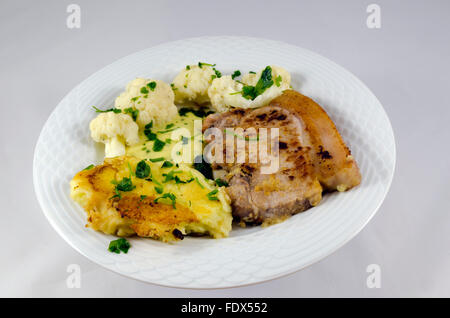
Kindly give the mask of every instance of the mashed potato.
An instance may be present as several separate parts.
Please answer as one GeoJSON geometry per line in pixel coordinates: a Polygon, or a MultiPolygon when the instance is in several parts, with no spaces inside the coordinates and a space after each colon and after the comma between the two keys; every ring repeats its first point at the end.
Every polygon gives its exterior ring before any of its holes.
{"type": "Polygon", "coordinates": [[[121,111],[127,110],[131,113],[133,111],[138,111],[136,119],[136,123],[142,128],[147,124],[153,121],[154,126],[161,127],[176,118],[178,114],[177,108],[174,103],[174,94],[172,88],[165,82],[158,80],[153,80],[141,78],[137,78],[128,84],[125,91],[118,96],[115,101],[115,107],[123,110],[121,111]]]}
{"type": "Polygon", "coordinates": [[[200,172],[183,164],[166,167],[163,162],[142,161],[134,157],[124,156],[106,159],[104,163],[87,170],[83,170],[76,174],[71,183],[71,197],[84,208],[88,216],[88,226],[96,230],[109,234],[124,236],[136,234],[143,237],[149,237],[167,242],[182,239],[184,235],[191,233],[209,235],[215,238],[227,237],[231,230],[232,220],[230,200],[223,187],[217,188],[212,181],[206,179],[200,172]],[[141,162],[145,162],[146,169],[138,169],[138,163],[142,166],[141,162]]]}
{"type": "Polygon", "coordinates": [[[275,98],[282,94],[282,92],[290,87],[291,76],[285,69],[275,66],[271,66],[272,72],[272,79],[274,83],[254,99],[248,99],[243,97],[242,92],[244,86],[255,86],[261,77],[263,70],[262,70],[255,74],[247,74],[243,76],[242,82],[235,81],[229,76],[225,76],[215,79],[214,80],[208,90],[208,95],[213,109],[219,112],[223,112],[228,111],[231,107],[240,108],[257,108],[265,105],[275,98]]]}
{"type": "Polygon", "coordinates": [[[215,76],[217,76],[215,71],[211,65],[207,65],[203,63],[201,68],[199,65],[189,65],[176,76],[173,82],[173,86],[175,94],[175,101],[178,103],[182,103],[187,101],[199,104],[209,103],[208,90],[215,76]]]}

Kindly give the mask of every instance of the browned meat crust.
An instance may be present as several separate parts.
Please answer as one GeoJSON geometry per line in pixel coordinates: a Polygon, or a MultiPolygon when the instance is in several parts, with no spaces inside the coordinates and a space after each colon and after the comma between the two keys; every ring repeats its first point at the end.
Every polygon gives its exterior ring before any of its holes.
{"type": "MultiPolygon", "coordinates": [[[[206,118],[202,129],[214,127],[223,131],[227,128],[241,128],[245,130],[249,128],[279,128],[279,170],[274,174],[261,174],[262,165],[260,160],[256,163],[251,163],[248,157],[248,141],[245,146],[246,159],[244,163],[235,163],[237,154],[234,153],[234,163],[213,163],[213,168],[224,168],[228,173],[229,186],[227,191],[232,201],[233,216],[242,221],[250,223],[271,223],[302,211],[320,203],[323,188],[328,191],[337,190],[344,191],[360,183],[361,177],[357,166],[334,124],[323,109],[311,99],[289,89],[265,107],[244,110],[238,109],[224,113],[211,115],[206,118]]],[[[224,145],[223,158],[227,158],[224,145]]],[[[255,137],[250,134],[243,137],[255,137]]]]}

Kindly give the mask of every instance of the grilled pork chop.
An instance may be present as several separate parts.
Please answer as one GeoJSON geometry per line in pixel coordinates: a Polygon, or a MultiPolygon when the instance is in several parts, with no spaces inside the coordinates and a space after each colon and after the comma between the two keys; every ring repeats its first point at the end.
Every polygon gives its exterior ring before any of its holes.
{"type": "MultiPolygon", "coordinates": [[[[253,127],[257,130],[261,128],[279,128],[279,141],[277,146],[279,153],[279,169],[275,173],[263,174],[261,160],[253,164],[247,155],[244,163],[236,163],[236,158],[239,152],[235,151],[233,163],[212,163],[213,169],[223,169],[228,172],[227,177],[229,185],[226,189],[230,197],[234,217],[247,223],[274,223],[318,204],[321,200],[323,188],[329,191],[336,190],[343,191],[359,184],[361,177],[357,166],[334,124],[323,109],[311,99],[292,90],[288,90],[268,105],[257,109],[237,109],[225,113],[209,115],[204,121],[203,130],[214,127],[223,131],[227,128],[241,128],[246,129],[253,127]]],[[[244,150],[248,154],[249,142],[244,150]]],[[[226,158],[226,146],[222,157],[226,158]]]]}

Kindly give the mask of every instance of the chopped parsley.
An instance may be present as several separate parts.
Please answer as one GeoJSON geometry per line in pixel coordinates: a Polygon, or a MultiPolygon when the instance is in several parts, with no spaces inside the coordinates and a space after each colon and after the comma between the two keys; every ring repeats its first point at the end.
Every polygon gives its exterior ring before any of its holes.
{"type": "Polygon", "coordinates": [[[140,195],[140,201],[143,201],[147,196],[148,195],[140,195]]]}
{"type": "Polygon", "coordinates": [[[117,180],[112,180],[111,183],[115,185],[115,190],[114,188],[115,194],[111,199],[116,198],[122,199],[121,198],[121,191],[123,192],[127,192],[131,191],[137,187],[133,185],[132,182],[131,178],[124,177],[120,182],[115,181],[117,180]]]}
{"type": "Polygon", "coordinates": [[[95,165],[94,164],[90,164],[90,165],[83,169],[84,170],[89,170],[95,167],[95,165]]]}
{"type": "Polygon", "coordinates": [[[166,125],[165,129],[169,129],[175,126],[175,124],[173,123],[166,125]]]}
{"type": "Polygon", "coordinates": [[[153,121],[152,120],[149,124],[145,125],[144,129],[144,133],[145,135],[148,139],[150,141],[156,140],[157,136],[156,134],[151,131],[151,129],[153,125],[153,121]]]}
{"type": "Polygon", "coordinates": [[[162,194],[164,190],[164,188],[160,186],[156,186],[154,187],[155,191],[159,194],[162,194]]]}
{"type": "Polygon", "coordinates": [[[235,80],[235,78],[240,76],[241,74],[240,70],[237,70],[231,75],[233,80],[234,78],[235,80]]]}
{"type": "Polygon", "coordinates": [[[222,76],[221,72],[214,68],[213,69],[214,71],[217,77],[217,78],[221,78],[222,76]]]}
{"type": "Polygon", "coordinates": [[[143,179],[147,178],[150,174],[151,170],[149,165],[144,161],[146,160],[142,160],[137,164],[135,174],[137,178],[143,179]]]}
{"type": "Polygon", "coordinates": [[[278,87],[280,87],[282,79],[282,78],[279,74],[275,79],[275,85],[278,87]]]}
{"type": "Polygon", "coordinates": [[[173,208],[176,209],[176,196],[174,194],[170,193],[166,193],[161,196],[157,198],[154,199],[155,204],[156,203],[161,199],[170,199],[172,204],[173,208]]]}
{"type": "Polygon", "coordinates": [[[157,152],[161,151],[164,147],[166,143],[163,141],[157,138],[156,138],[154,142],[152,150],[156,152],[157,152]]]}
{"type": "Polygon", "coordinates": [[[218,189],[216,189],[212,191],[207,194],[207,198],[210,200],[214,200],[217,201],[219,200],[216,195],[218,193],[218,189]]]}
{"type": "Polygon", "coordinates": [[[190,70],[191,69],[190,65],[186,65],[186,70],[190,70]]]}
{"type": "Polygon", "coordinates": [[[195,177],[195,179],[198,185],[202,188],[204,188],[204,187],[201,183],[197,177],[195,177]]]}
{"type": "Polygon", "coordinates": [[[137,118],[139,114],[139,110],[135,109],[134,109],[131,107],[124,109],[124,113],[126,114],[130,114],[133,120],[136,121],[137,118]]]}
{"type": "Polygon", "coordinates": [[[159,162],[165,160],[165,158],[163,157],[157,157],[159,158],[155,158],[149,159],[149,160],[154,163],[157,162],[159,162]]]}
{"type": "Polygon", "coordinates": [[[161,175],[165,176],[165,181],[164,179],[163,183],[166,183],[172,180],[174,180],[174,176],[176,173],[180,173],[183,171],[177,170],[173,170],[171,171],[167,174],[163,174],[161,175]]]}
{"type": "Polygon", "coordinates": [[[270,87],[275,83],[272,79],[272,70],[270,66],[267,66],[262,72],[260,78],[255,86],[251,86],[249,85],[243,86],[241,93],[244,98],[251,100],[253,100],[258,96],[264,93],[265,90],[270,87]]]}
{"type": "Polygon", "coordinates": [[[255,74],[257,73],[253,71],[249,71],[249,74],[255,74]]]}
{"type": "Polygon", "coordinates": [[[166,161],[162,164],[161,168],[168,168],[173,166],[173,163],[169,162],[171,161],[166,161]]]}
{"type": "Polygon", "coordinates": [[[228,186],[229,186],[228,182],[225,181],[219,178],[218,177],[215,181],[216,185],[220,187],[223,186],[227,187],[228,186]]]}
{"type": "Polygon", "coordinates": [[[170,85],[172,89],[173,90],[177,90],[177,89],[174,84],[175,83],[171,83],[170,85]]]}
{"type": "Polygon", "coordinates": [[[192,182],[194,179],[195,178],[191,178],[187,180],[182,180],[177,176],[175,176],[174,179],[176,184],[181,184],[179,183],[183,184],[192,182]]]}
{"type": "Polygon", "coordinates": [[[120,254],[120,252],[127,253],[129,249],[131,246],[129,242],[124,238],[119,238],[119,239],[111,241],[108,248],[109,251],[115,253],[120,254]]]}
{"type": "Polygon", "coordinates": [[[199,155],[195,157],[193,167],[201,173],[208,179],[214,180],[213,175],[212,169],[210,164],[205,161],[202,155],[199,155]]]}
{"type": "Polygon", "coordinates": [[[151,91],[154,91],[156,87],[157,83],[154,81],[150,82],[147,84],[147,87],[149,87],[151,91]]]}
{"type": "Polygon", "coordinates": [[[215,64],[211,64],[200,62],[198,62],[199,69],[200,68],[202,68],[204,66],[208,66],[213,67],[217,65],[215,64]]]}
{"type": "Polygon", "coordinates": [[[146,88],[145,86],[141,88],[140,91],[142,94],[148,94],[149,92],[147,88],[147,86],[146,88]]]}
{"type": "Polygon", "coordinates": [[[132,191],[135,187],[132,183],[132,182],[131,178],[125,177],[120,181],[121,182],[116,183],[116,189],[119,191],[127,192],[132,191]]]}
{"type": "Polygon", "coordinates": [[[97,113],[106,113],[108,112],[121,113],[121,109],[113,108],[105,110],[98,109],[97,107],[93,106],[92,106],[97,113]]]}

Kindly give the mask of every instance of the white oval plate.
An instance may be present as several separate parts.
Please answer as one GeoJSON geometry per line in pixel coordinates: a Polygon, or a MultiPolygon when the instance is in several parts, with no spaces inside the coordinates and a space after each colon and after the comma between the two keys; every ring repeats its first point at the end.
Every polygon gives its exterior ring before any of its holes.
{"type": "Polygon", "coordinates": [[[266,281],[297,271],[329,255],[354,237],[368,222],[380,206],[389,188],[393,175],[396,155],[393,132],[387,116],[378,100],[365,85],[348,71],[327,59],[307,50],[284,43],[247,37],[202,37],[168,43],[144,50],[121,59],[95,73],[76,87],[63,99],[50,116],[43,129],[36,146],[34,158],[34,183],[36,194],[44,213],[57,232],[74,248],[86,257],[112,271],[143,281],[166,286],[188,288],[221,288],[246,285],[266,281]],[[200,61],[213,63],[225,74],[235,70],[256,71],[270,64],[283,66],[291,73],[293,88],[314,99],[328,112],[358,162],[363,177],[361,185],[349,192],[327,194],[319,205],[282,223],[265,228],[257,227],[244,229],[235,228],[227,239],[189,238],[171,245],[145,238],[130,238],[132,247],[127,254],[113,254],[106,250],[113,237],[85,228],[86,218],[85,212],[69,198],[69,182],[75,173],[92,163],[102,163],[103,153],[90,138],[88,123],[96,115],[90,106],[111,107],[115,98],[124,88],[127,82],[137,77],[160,79],[169,83],[183,66],[200,61]]]}

